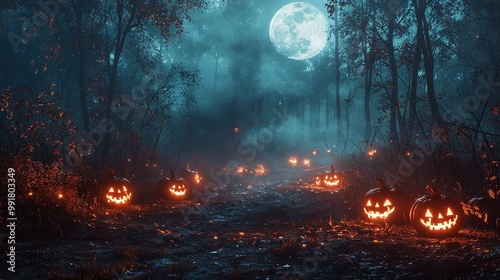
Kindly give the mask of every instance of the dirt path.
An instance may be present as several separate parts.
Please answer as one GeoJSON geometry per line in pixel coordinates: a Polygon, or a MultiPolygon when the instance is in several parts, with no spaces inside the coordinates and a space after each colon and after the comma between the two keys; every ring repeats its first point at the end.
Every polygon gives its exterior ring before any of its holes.
{"type": "Polygon", "coordinates": [[[366,224],[352,216],[352,209],[343,192],[335,192],[315,187],[298,179],[280,181],[276,177],[258,178],[251,177],[236,180],[231,184],[210,192],[208,199],[200,204],[190,202],[153,204],[132,207],[126,210],[101,211],[83,223],[80,228],[61,239],[42,242],[25,242],[20,245],[18,279],[70,278],[165,279],[366,279],[399,278],[403,279],[448,278],[462,275],[466,278],[490,278],[500,276],[500,244],[494,231],[463,229],[457,237],[445,239],[420,238],[410,226],[388,226],[377,224],[366,224]]]}

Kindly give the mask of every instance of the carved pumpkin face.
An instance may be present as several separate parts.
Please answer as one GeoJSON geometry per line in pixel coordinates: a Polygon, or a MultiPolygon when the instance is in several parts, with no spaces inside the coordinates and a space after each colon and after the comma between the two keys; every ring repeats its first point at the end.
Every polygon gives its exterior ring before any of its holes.
{"type": "Polygon", "coordinates": [[[426,195],[415,201],[410,210],[410,217],[412,224],[418,233],[431,237],[444,237],[456,234],[461,227],[464,213],[458,201],[451,197],[439,195],[433,187],[427,185],[427,188],[431,195],[426,195]]]}
{"type": "Polygon", "coordinates": [[[180,173],[180,177],[184,179],[188,184],[190,186],[198,186],[201,184],[202,178],[198,172],[193,170],[190,170],[188,165],[185,170],[184,168],[180,173]]]}
{"type": "Polygon", "coordinates": [[[490,189],[487,197],[475,197],[470,200],[467,204],[462,205],[464,211],[467,217],[469,222],[476,226],[483,226],[487,225],[492,226],[496,226],[496,219],[500,217],[500,199],[497,199],[494,191],[490,189]]]}
{"type": "Polygon", "coordinates": [[[181,178],[176,178],[174,173],[172,169],[170,172],[170,178],[164,178],[159,181],[156,186],[157,196],[159,199],[178,200],[185,200],[188,196],[188,187],[186,182],[181,178]]]}
{"type": "Polygon", "coordinates": [[[435,231],[450,229],[457,224],[458,214],[454,213],[450,207],[446,207],[445,211],[436,213],[432,213],[429,207],[425,212],[425,218],[420,218],[420,223],[430,230],[435,231]],[[445,213],[446,211],[446,215],[442,215],[445,213]]]}
{"type": "Polygon", "coordinates": [[[404,193],[395,189],[389,189],[381,179],[375,179],[379,187],[371,190],[366,193],[362,201],[362,210],[364,215],[367,220],[377,222],[385,222],[398,224],[404,222],[409,208],[409,199],[404,193]]]}
{"type": "Polygon", "coordinates": [[[173,184],[170,186],[169,186],[168,190],[171,195],[172,196],[182,198],[180,197],[185,197],[187,193],[187,189],[185,185],[181,182],[177,183],[179,184],[173,184]]]}
{"type": "Polygon", "coordinates": [[[105,184],[106,193],[105,195],[105,199],[108,205],[119,206],[126,205],[130,203],[132,194],[131,192],[132,188],[131,184],[128,180],[123,178],[114,177],[105,184]]]}
{"type": "MultiPolygon", "coordinates": [[[[365,214],[367,215],[368,219],[374,220],[381,219],[387,219],[395,210],[395,206],[394,206],[389,198],[386,198],[384,202],[383,203],[383,205],[376,200],[374,198],[374,202],[372,202],[369,198],[368,200],[363,208],[365,214]],[[371,209],[373,210],[368,210],[371,209]]],[[[383,197],[382,200],[383,201],[383,197]]]]}
{"type": "Polygon", "coordinates": [[[322,178],[322,182],[321,182],[324,187],[336,189],[340,189],[342,186],[342,174],[338,172],[336,172],[332,164],[330,171],[326,171],[323,175],[322,178]]]}
{"type": "Polygon", "coordinates": [[[324,185],[328,187],[339,187],[340,185],[340,177],[339,175],[335,173],[331,174],[328,173],[324,175],[323,180],[324,185]]]}
{"type": "Polygon", "coordinates": [[[321,186],[323,175],[322,173],[317,173],[315,177],[315,183],[317,186],[321,186]]]}

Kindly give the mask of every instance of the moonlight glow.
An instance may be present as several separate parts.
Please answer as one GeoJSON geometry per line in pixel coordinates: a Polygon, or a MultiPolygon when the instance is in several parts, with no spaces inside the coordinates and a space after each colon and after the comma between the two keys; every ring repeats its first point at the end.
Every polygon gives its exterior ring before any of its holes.
{"type": "Polygon", "coordinates": [[[299,60],[304,60],[314,57],[322,51],[326,45],[327,41],[327,36],[328,24],[326,18],[320,10],[313,5],[303,2],[293,2],[282,7],[273,17],[270,24],[270,39],[278,52],[292,59],[299,60]]]}

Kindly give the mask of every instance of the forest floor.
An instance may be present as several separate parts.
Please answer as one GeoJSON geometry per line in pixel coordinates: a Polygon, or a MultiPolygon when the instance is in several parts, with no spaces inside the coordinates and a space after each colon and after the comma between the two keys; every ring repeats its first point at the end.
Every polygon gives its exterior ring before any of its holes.
{"type": "Polygon", "coordinates": [[[312,180],[304,181],[298,178],[313,178],[315,170],[297,172],[285,171],[259,177],[243,177],[235,179],[226,186],[208,191],[209,197],[202,203],[157,201],[124,209],[102,209],[80,223],[79,227],[56,239],[19,242],[15,278],[9,275],[8,279],[252,279],[500,279],[500,239],[493,229],[476,229],[464,227],[456,237],[441,239],[425,238],[418,235],[410,225],[401,226],[367,223],[359,219],[358,205],[352,203],[352,194],[345,190],[337,192],[312,185],[312,180]]]}

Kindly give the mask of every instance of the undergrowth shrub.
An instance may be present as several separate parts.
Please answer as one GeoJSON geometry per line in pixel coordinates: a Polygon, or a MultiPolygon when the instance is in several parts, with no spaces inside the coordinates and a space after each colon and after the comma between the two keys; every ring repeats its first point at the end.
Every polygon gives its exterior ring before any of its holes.
{"type": "Polygon", "coordinates": [[[20,228],[26,233],[30,232],[38,237],[41,236],[62,236],[66,229],[77,224],[80,218],[82,218],[87,209],[83,201],[78,195],[77,190],[81,180],[79,176],[69,171],[63,170],[63,162],[59,161],[52,164],[48,164],[35,160],[28,156],[18,155],[14,157],[10,166],[15,169],[16,189],[16,214],[20,228]]]}

